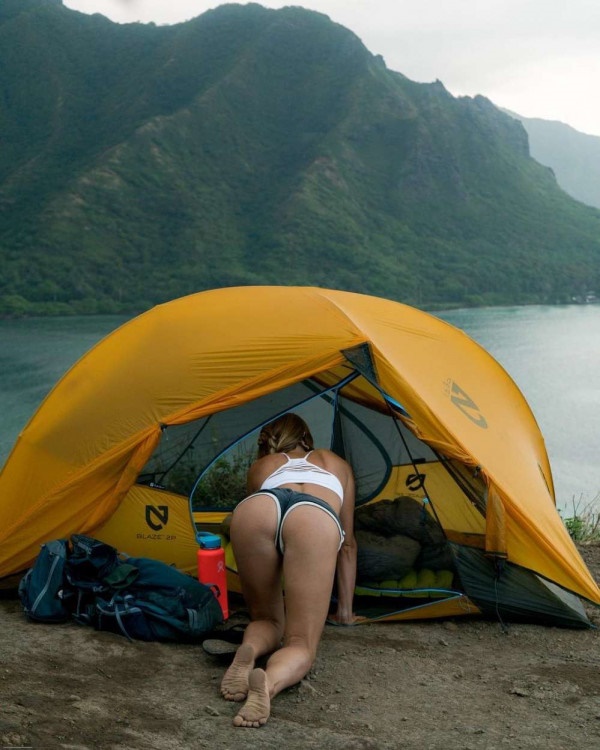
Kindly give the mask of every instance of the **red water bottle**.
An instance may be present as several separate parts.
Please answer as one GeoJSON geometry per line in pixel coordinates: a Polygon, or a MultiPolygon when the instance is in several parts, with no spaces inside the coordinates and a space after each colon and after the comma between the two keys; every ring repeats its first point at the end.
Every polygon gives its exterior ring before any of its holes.
{"type": "Polygon", "coordinates": [[[208,532],[197,532],[197,540],[200,547],[197,552],[198,580],[207,586],[211,588],[222,610],[224,620],[227,620],[229,615],[228,606],[227,578],[226,574],[225,553],[221,545],[221,540],[219,536],[208,532]]]}

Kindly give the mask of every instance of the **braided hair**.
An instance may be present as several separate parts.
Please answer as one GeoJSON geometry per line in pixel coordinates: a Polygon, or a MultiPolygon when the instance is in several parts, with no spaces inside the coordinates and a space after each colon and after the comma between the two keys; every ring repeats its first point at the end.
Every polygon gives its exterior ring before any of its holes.
{"type": "Polygon", "coordinates": [[[260,458],[269,454],[289,452],[299,445],[308,452],[314,448],[313,438],[307,425],[302,418],[295,414],[290,412],[276,419],[262,428],[258,440],[258,457],[260,458]]]}

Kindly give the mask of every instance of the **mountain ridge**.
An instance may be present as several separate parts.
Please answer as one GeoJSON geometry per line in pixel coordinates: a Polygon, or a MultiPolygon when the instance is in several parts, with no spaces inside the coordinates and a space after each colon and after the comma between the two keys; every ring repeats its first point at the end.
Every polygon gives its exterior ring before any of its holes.
{"type": "Polygon", "coordinates": [[[280,283],[316,285],[368,292],[426,307],[564,301],[599,286],[600,212],[570,200],[559,188],[551,171],[529,158],[526,128],[483,97],[455,99],[440,83],[418,84],[387,68],[381,58],[370,53],[356,35],[321,14],[295,7],[274,11],[256,4],[220,6],[187,22],[168,27],[138,24],[116,25],[101,16],[84,16],[50,0],[27,0],[27,12],[0,18],[0,65],[9,73],[0,136],[12,148],[0,152],[0,254],[5,272],[0,282],[0,314],[50,314],[139,310],[173,297],[216,286],[280,283]]]}
{"type": "Polygon", "coordinates": [[[595,208],[600,208],[600,137],[582,132],[571,126],[560,121],[529,117],[525,117],[507,110],[502,110],[523,124],[528,134],[531,154],[534,159],[552,169],[560,186],[570,195],[577,200],[595,208]]]}

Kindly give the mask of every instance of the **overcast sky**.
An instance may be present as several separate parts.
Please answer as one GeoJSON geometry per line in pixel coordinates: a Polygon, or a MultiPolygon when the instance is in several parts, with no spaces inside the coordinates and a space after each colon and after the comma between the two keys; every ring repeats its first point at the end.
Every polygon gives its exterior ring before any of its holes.
{"type": "MultiPolygon", "coordinates": [[[[296,5],[321,12],[353,31],[373,54],[382,54],[389,68],[402,73],[414,81],[429,82],[439,79],[455,96],[483,94],[494,102],[523,116],[562,121],[583,132],[600,136],[600,0],[307,0],[303,2],[260,2],[263,6],[273,8],[296,5]]],[[[139,21],[172,24],[187,20],[223,3],[197,0],[62,0],[67,7],[86,13],[100,13],[119,23],[139,21]]]]}

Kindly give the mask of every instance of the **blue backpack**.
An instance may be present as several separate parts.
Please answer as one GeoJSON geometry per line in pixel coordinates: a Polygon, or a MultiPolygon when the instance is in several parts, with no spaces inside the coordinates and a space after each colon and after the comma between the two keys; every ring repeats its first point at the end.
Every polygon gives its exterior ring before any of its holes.
{"type": "Polygon", "coordinates": [[[113,583],[107,591],[97,594],[91,623],[96,629],[122,633],[131,640],[193,642],[201,641],[219,624],[223,622],[221,607],[211,589],[197,580],[162,562],[153,559],[128,557],[122,565],[114,569],[108,580],[113,583]]]}
{"type": "Polygon", "coordinates": [[[67,621],[70,617],[69,598],[69,589],[65,585],[65,569],[68,553],[68,544],[65,538],[44,543],[34,565],[19,582],[18,594],[27,616],[34,621],[55,623],[67,621]]]}
{"type": "Polygon", "coordinates": [[[194,578],[165,563],[147,558],[133,558],[118,554],[116,549],[96,539],[76,534],[71,537],[70,546],[65,539],[44,544],[36,561],[20,583],[19,594],[26,613],[31,619],[44,622],[63,622],[71,618],[80,623],[122,634],[131,640],[197,642],[202,640],[223,621],[221,608],[211,589],[194,578]]]}

